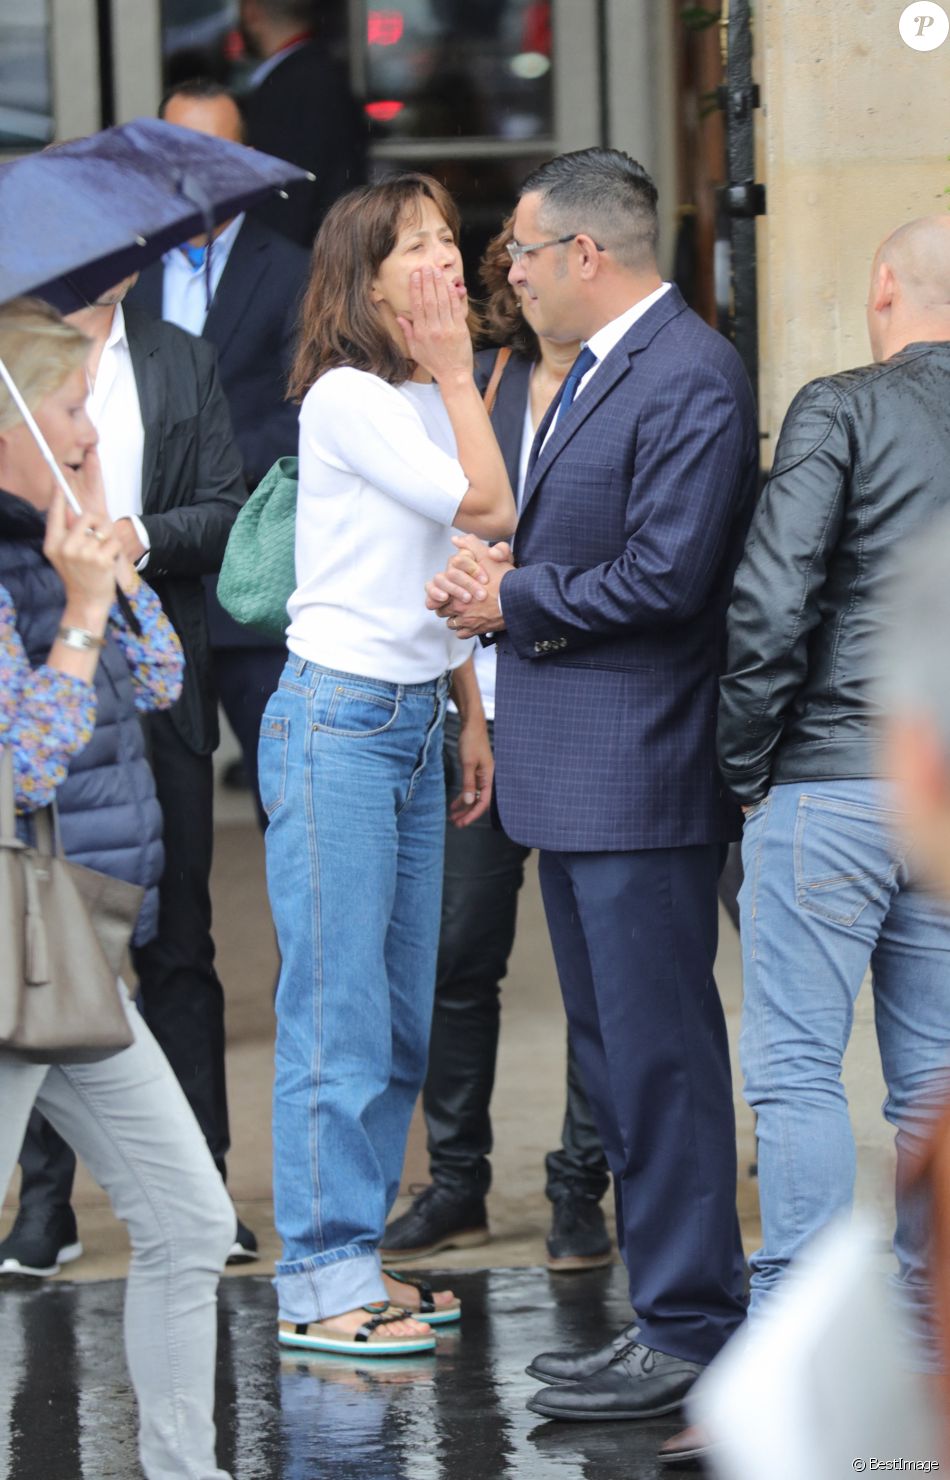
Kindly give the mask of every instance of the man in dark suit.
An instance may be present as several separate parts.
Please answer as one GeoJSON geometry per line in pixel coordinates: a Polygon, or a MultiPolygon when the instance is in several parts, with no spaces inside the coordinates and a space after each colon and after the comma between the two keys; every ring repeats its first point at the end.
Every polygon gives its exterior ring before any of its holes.
{"type": "MultiPolygon", "coordinates": [[[[207,339],[217,350],[218,366],[249,488],[253,489],[278,457],[297,454],[297,407],[285,399],[287,377],[293,355],[299,305],[309,271],[309,255],[303,248],[250,216],[242,216],[218,226],[211,242],[211,303],[206,296],[206,237],[171,251],[141,274],[128,302],[207,339]]],[[[262,828],[266,824],[257,791],[257,746],[262,712],[279,679],[286,647],[235,623],[221,607],[215,596],[216,577],[206,578],[215,685],[223,707],[242,749],[244,771],[256,801],[262,828]]],[[[243,120],[237,104],[225,87],[205,78],[179,84],[164,99],[159,113],[167,122],[238,143],[244,142],[243,120]]]]}
{"type": "MultiPolygon", "coordinates": [[[[212,755],[219,737],[202,576],[219,568],[228,536],[246,494],[242,468],[211,345],[121,303],[129,281],[71,318],[92,340],[90,412],[97,424],[108,506],[126,552],[156,591],[181,640],[186,659],[183,693],[172,709],[145,716],[150,757],[163,814],[165,866],[159,889],[159,923],[156,938],[133,952],[143,1013],[182,1086],[223,1177],[229,1140],[225,1071],[224,998],[214,966],[209,883],[212,855],[212,755]]],[[[21,1210],[13,1230],[0,1248],[0,1265],[6,1272],[55,1273],[58,1260],[81,1255],[70,1200],[75,1163],[72,1152],[38,1116],[33,1118],[22,1158],[21,1210]]],[[[255,1236],[240,1223],[233,1258],[257,1257],[255,1236]]]]}
{"type": "Polygon", "coordinates": [[[363,112],[351,93],[345,73],[328,55],[328,47],[315,36],[316,7],[312,0],[240,0],[240,25],[251,53],[262,60],[250,79],[250,90],[244,102],[249,144],[312,172],[315,182],[290,185],[287,200],[276,200],[256,209],[257,218],[309,249],[325,213],[337,197],[365,181],[368,128],[363,112]]]}
{"type": "MultiPolygon", "coordinates": [[[[490,1112],[501,1024],[501,987],[514,943],[519,895],[530,850],[511,840],[487,813],[469,828],[446,827],[441,926],[428,1067],[423,1096],[431,1179],[401,1216],[387,1225],[381,1254],[387,1261],[430,1256],[446,1248],[476,1246],[489,1240],[486,1197],[491,1185],[493,1132],[490,1112]]],[[[548,1269],[567,1273],[613,1262],[611,1240],[600,1204],[610,1183],[607,1165],[568,1039],[566,1102],[560,1145],[545,1156],[545,1193],[552,1205],[552,1220],[546,1243],[548,1269]]],[[[544,344],[523,321],[509,359],[496,347],[475,356],[475,383],[491,403],[493,378],[503,364],[489,416],[518,503],[523,495],[523,450],[537,412],[533,394],[553,399],[573,362],[577,346],[544,344]]],[[[475,651],[475,668],[491,741],[494,726],[495,650],[487,645],[475,651]]],[[[461,784],[458,715],[446,715],[444,751],[448,795],[461,784]]],[[[511,293],[505,284],[506,312],[511,316],[511,293]]]]}
{"type": "Polygon", "coordinates": [[[656,190],[641,166],[615,150],[591,149],[558,158],[528,177],[516,211],[510,282],[531,304],[538,333],[586,343],[536,438],[512,559],[469,540],[454,569],[430,583],[430,601],[461,634],[497,632],[496,791],[499,819],[512,839],[538,848],[545,905],[577,1059],[615,1181],[619,1232],[637,1321],[597,1352],[542,1354],[529,1370],[548,1384],[528,1406],[549,1419],[641,1418],[672,1410],[743,1319],[743,1259],[735,1208],[736,1150],[727,1037],[713,972],[717,941],[717,879],[726,843],[738,833],[738,819],[717,772],[715,746],[717,691],[728,597],[756,489],[757,437],[752,393],[733,347],[692,313],[656,270],[656,190]]]}

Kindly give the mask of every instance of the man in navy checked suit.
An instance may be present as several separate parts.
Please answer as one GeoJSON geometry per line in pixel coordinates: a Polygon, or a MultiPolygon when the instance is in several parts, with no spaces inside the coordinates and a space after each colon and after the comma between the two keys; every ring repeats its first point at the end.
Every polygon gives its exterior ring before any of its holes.
{"type": "Polygon", "coordinates": [[[596,1352],[541,1354],[528,1371],[548,1383],[528,1406],[549,1419],[641,1418],[672,1410],[743,1319],[743,1261],[735,1208],[735,1134],[727,1038],[713,971],[717,942],[717,878],[728,841],[739,834],[738,815],[718,775],[715,746],[718,677],[723,659],[725,610],[756,491],[757,435],[752,392],[734,348],[690,311],[656,270],[656,190],[643,168],[617,150],[591,149],[557,158],[528,177],[517,205],[510,282],[532,305],[532,322],[549,337],[587,345],[538,433],[513,553],[466,539],[451,568],[429,584],[429,602],[461,635],[497,633],[496,799],[499,817],[511,838],[538,849],[545,905],[575,1051],[616,1184],[618,1232],[637,1320],[596,1352]]]}

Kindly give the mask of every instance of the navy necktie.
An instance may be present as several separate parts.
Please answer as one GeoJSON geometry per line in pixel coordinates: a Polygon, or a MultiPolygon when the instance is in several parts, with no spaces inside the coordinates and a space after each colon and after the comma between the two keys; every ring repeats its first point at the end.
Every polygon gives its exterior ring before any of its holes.
{"type": "Polygon", "coordinates": [[[597,357],[586,345],[579,353],[565,379],[559,401],[558,414],[558,421],[563,417],[574,400],[581,381],[586,374],[597,362],[597,357]]]}

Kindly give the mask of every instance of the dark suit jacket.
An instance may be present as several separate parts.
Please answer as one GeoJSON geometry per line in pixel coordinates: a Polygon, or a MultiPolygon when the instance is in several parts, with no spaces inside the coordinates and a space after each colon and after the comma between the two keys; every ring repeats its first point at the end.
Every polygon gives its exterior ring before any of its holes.
{"type": "Polygon", "coordinates": [[[219,569],[232,524],[246,496],[241,461],[217,371],[214,347],[129,305],[124,312],[144,431],[142,494],[143,520],[152,547],[145,573],[182,641],[186,659],[183,694],[170,713],[177,730],[188,746],[198,754],[210,753],[218,743],[217,705],[211,678],[208,632],[202,576],[219,569]]]}
{"type": "MultiPolygon", "coordinates": [[[[600,366],[529,472],[515,543],[516,569],[502,581],[505,629],[499,640],[495,738],[497,806],[506,833],[521,844],[562,851],[634,850],[711,843],[735,836],[739,819],[717,772],[715,745],[718,676],[723,662],[725,610],[756,491],[757,431],[752,393],[735,349],[688,309],[674,287],[633,326],[600,366]]],[[[538,431],[537,450],[556,405],[538,431]]]]}
{"type": "MultiPolygon", "coordinates": [[[[286,400],[287,378],[294,352],[299,304],[309,271],[309,253],[279,233],[248,217],[237,234],[220,279],[201,335],[217,349],[220,378],[228,404],[248,487],[253,490],[278,457],[296,454],[298,439],[298,407],[286,400]]],[[[271,645],[266,640],[237,625],[219,605],[214,594],[215,581],[207,579],[211,636],[213,646],[271,645]]],[[[164,268],[161,260],[144,270],[127,300],[160,319],[162,315],[164,268]]]]}
{"type": "Polygon", "coordinates": [[[312,171],[316,182],[290,185],[286,202],[278,199],[255,209],[256,217],[309,249],[325,213],[336,198],[366,180],[367,120],[351,93],[344,72],[329,60],[322,45],[315,40],[289,53],[243,101],[249,145],[312,171]]]}
{"type": "MultiPolygon", "coordinates": [[[[296,454],[298,438],[298,407],[285,399],[287,378],[294,351],[299,304],[309,271],[309,253],[248,216],[235,239],[216,290],[202,334],[217,349],[219,373],[228,404],[249,487],[254,488],[279,456],[296,454]]],[[[158,319],[162,314],[164,266],[160,260],[145,269],[126,300],[158,319]]]]}

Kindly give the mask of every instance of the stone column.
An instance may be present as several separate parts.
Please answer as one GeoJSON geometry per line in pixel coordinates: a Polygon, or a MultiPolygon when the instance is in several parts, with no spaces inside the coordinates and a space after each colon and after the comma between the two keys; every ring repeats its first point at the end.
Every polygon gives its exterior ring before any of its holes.
{"type": "Polygon", "coordinates": [[[763,104],[758,120],[760,161],[758,178],[766,181],[768,213],[758,225],[761,425],[768,438],[763,444],[763,461],[768,462],[785,412],[796,390],[809,379],[870,360],[864,314],[871,259],[879,242],[895,227],[916,217],[950,209],[950,41],[928,54],[911,50],[898,34],[901,0],[761,0],[755,7],[757,69],[763,104]]]}
{"type": "Polygon", "coordinates": [[[664,273],[671,268],[680,198],[676,156],[676,5],[657,4],[655,0],[606,0],[604,11],[605,33],[603,40],[606,67],[608,144],[626,151],[641,162],[653,178],[658,188],[661,235],[660,260],[664,273]]]}
{"type": "MultiPolygon", "coordinates": [[[[950,41],[932,53],[917,53],[904,44],[897,29],[902,0],[761,0],[756,6],[756,59],[763,104],[758,120],[759,179],[767,185],[767,212],[758,227],[761,430],[763,463],[768,466],[785,411],[797,390],[810,379],[871,360],[864,314],[871,262],[879,242],[897,226],[919,216],[950,209],[950,41]]],[[[844,1075],[859,1152],[858,1200],[890,1217],[893,1204],[893,1134],[880,1113],[884,1089],[874,1031],[871,994],[866,983],[858,1004],[844,1075]]]]}

